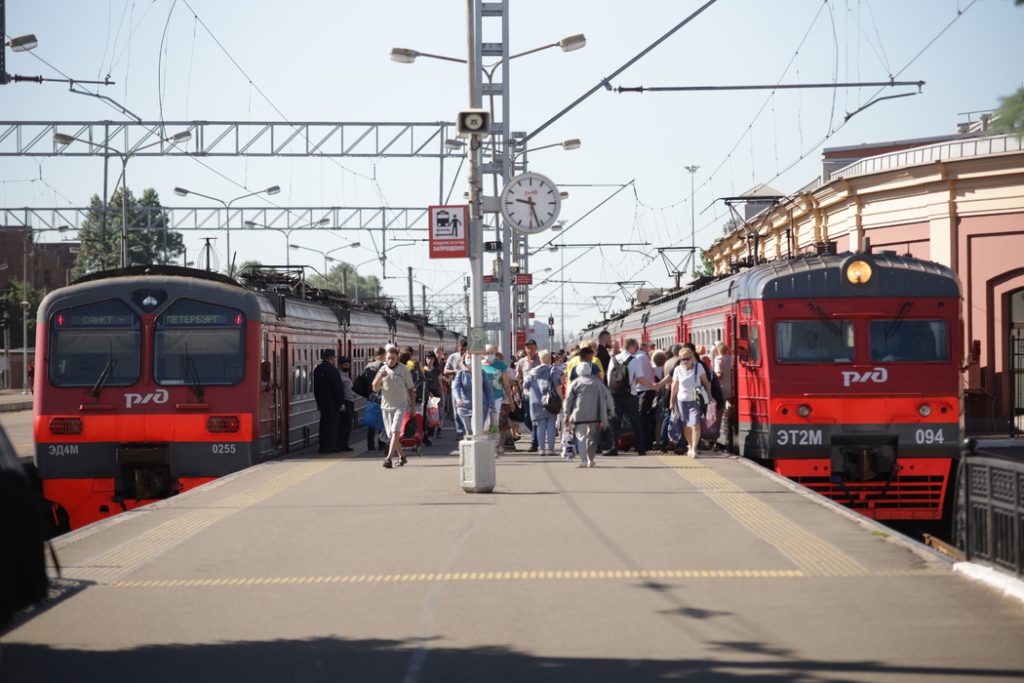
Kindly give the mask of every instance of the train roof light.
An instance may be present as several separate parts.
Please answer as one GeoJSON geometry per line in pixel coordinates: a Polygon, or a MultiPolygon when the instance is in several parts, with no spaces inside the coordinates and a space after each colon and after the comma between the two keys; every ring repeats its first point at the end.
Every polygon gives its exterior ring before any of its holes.
{"type": "Polygon", "coordinates": [[[851,284],[858,285],[866,284],[872,278],[872,267],[867,261],[858,259],[850,263],[846,270],[846,277],[851,284]]]}

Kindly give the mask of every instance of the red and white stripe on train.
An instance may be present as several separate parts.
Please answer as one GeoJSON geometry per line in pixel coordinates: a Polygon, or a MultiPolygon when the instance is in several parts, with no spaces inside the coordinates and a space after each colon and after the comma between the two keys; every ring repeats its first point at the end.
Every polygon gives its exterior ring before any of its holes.
{"type": "Polygon", "coordinates": [[[708,346],[723,340],[733,351],[737,416],[732,437],[737,453],[766,462],[777,472],[874,519],[940,520],[952,493],[950,484],[960,439],[960,365],[963,354],[959,283],[954,273],[942,265],[881,252],[877,254],[810,255],[762,264],[694,289],[677,292],[591,327],[585,336],[607,327],[620,342],[630,336],[662,347],[687,341],[708,346]]]}
{"type": "Polygon", "coordinates": [[[275,290],[255,291],[216,273],[173,267],[144,267],[97,274],[50,293],[39,306],[34,411],[35,458],[46,499],[52,502],[56,527],[73,528],[179,493],[234,471],[310,445],[317,437],[318,413],[313,396],[312,373],[323,347],[351,357],[353,374],[361,372],[377,347],[388,341],[422,352],[439,345],[454,349],[459,336],[415,318],[350,306],[337,299],[292,296],[275,290]]]}

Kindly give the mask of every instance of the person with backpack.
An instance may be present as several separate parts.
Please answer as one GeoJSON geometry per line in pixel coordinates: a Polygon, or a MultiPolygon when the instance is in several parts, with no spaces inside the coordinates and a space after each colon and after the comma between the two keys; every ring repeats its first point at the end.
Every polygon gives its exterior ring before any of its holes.
{"type": "Polygon", "coordinates": [[[607,456],[618,456],[618,445],[621,435],[630,428],[626,406],[630,396],[630,390],[631,380],[629,374],[629,365],[632,361],[632,357],[627,354],[621,352],[618,340],[613,340],[611,347],[607,384],[612,395],[615,415],[610,422],[608,429],[611,433],[611,447],[603,454],[607,456]]]}
{"type": "MultiPolygon", "coordinates": [[[[369,400],[373,392],[372,383],[377,374],[384,365],[386,353],[384,347],[376,347],[374,355],[374,360],[366,365],[363,371],[354,383],[353,389],[355,393],[369,400]]],[[[367,425],[367,452],[384,449],[384,445],[377,440],[377,429],[367,425]]]]}
{"type": "Polygon", "coordinates": [[[540,364],[529,371],[523,381],[523,388],[529,399],[529,410],[533,425],[533,438],[542,456],[555,454],[555,436],[557,419],[562,407],[562,398],[560,393],[561,373],[557,366],[551,365],[551,354],[549,350],[544,350],[539,353],[540,364]]]}

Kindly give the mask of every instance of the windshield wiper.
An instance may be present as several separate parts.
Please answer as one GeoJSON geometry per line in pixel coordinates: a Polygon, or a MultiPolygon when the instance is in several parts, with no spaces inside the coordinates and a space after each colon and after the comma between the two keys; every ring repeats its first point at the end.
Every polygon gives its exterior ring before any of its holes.
{"type": "Polygon", "coordinates": [[[108,361],[101,372],[96,382],[91,389],[90,393],[94,398],[99,396],[100,393],[109,379],[116,364],[111,345],[109,353],[110,353],[108,361]]]}
{"type": "Polygon", "coordinates": [[[885,339],[891,338],[896,332],[911,308],[913,303],[909,301],[905,301],[902,305],[896,317],[887,327],[885,334],[885,339]]]}
{"type": "Polygon", "coordinates": [[[185,347],[184,360],[186,373],[190,382],[197,401],[202,402],[204,399],[203,387],[200,383],[197,370],[193,361],[188,354],[187,343],[185,347]]]}
{"type": "Polygon", "coordinates": [[[838,324],[825,313],[818,304],[814,302],[809,302],[809,307],[816,312],[819,316],[828,326],[831,332],[836,336],[841,336],[842,332],[838,324]]]}

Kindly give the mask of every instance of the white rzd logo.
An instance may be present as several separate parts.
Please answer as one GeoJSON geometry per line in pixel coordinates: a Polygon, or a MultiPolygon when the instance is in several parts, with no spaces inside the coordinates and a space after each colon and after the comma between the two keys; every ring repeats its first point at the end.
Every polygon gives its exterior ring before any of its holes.
{"type": "Polygon", "coordinates": [[[888,373],[886,368],[874,368],[863,373],[856,371],[842,371],[842,375],[844,387],[850,387],[852,384],[874,382],[875,383],[885,383],[888,378],[888,373]]]}
{"type": "Polygon", "coordinates": [[[126,408],[131,409],[134,405],[151,403],[156,404],[163,404],[167,402],[169,397],[169,392],[163,388],[154,392],[148,393],[144,395],[137,393],[125,393],[126,408]]]}

